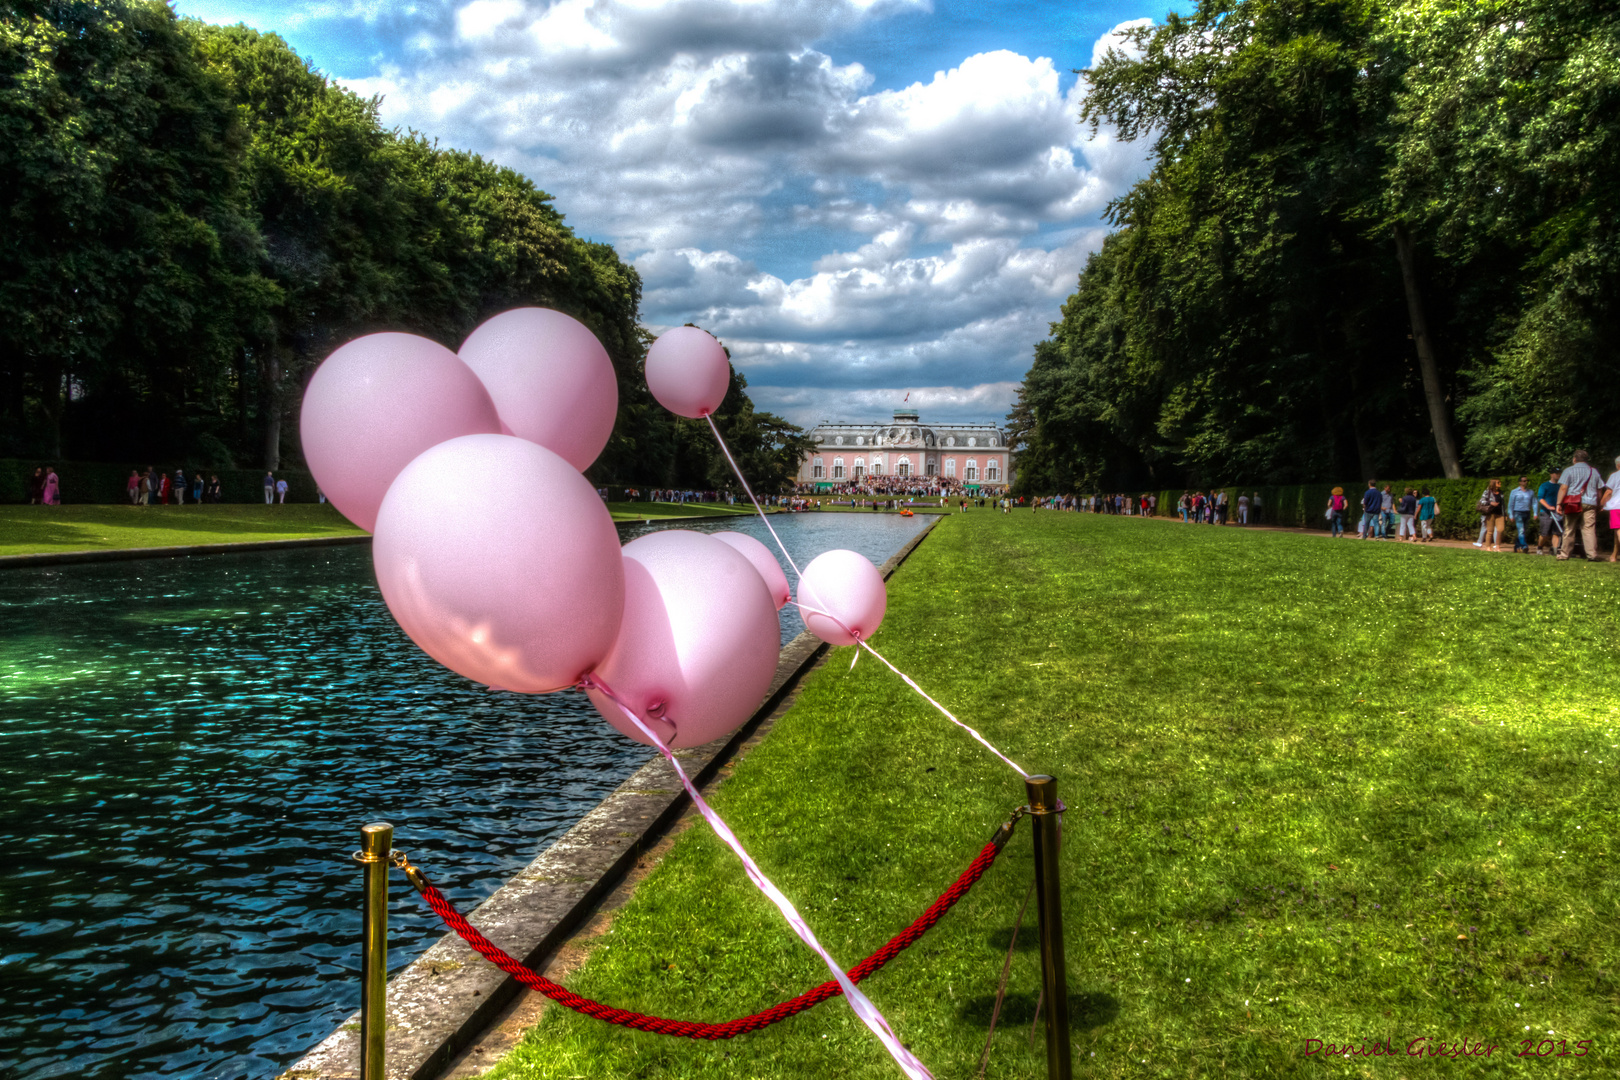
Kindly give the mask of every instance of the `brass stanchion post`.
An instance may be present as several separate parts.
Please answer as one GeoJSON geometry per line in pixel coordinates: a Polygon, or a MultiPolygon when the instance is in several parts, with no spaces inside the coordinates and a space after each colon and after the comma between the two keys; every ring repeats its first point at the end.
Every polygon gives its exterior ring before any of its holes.
{"type": "Polygon", "coordinates": [[[364,866],[364,894],[362,960],[361,1050],[361,1080],[385,1080],[387,952],[388,858],[392,847],[393,827],[387,823],[373,823],[362,827],[362,847],[353,857],[364,866]]]}
{"type": "Polygon", "coordinates": [[[1046,1043],[1049,1080],[1072,1080],[1072,1065],[1069,1032],[1069,1016],[1059,874],[1060,824],[1055,778],[1047,774],[1026,777],[1029,812],[1033,820],[1037,909],[1041,947],[1043,996],[1046,1004],[1046,1043]]]}

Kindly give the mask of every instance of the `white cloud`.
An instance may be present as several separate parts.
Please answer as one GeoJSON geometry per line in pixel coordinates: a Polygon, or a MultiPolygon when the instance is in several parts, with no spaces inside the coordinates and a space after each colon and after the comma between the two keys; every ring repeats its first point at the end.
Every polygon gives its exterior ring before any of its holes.
{"type": "MultiPolygon", "coordinates": [[[[613,242],[644,276],[644,316],[651,326],[696,322],[724,337],[761,401],[846,401],[912,382],[936,387],[959,383],[969,405],[1019,379],[1084,261],[1101,241],[1098,213],[1144,171],[1142,149],[1108,137],[1089,140],[1078,120],[1084,80],[1065,88],[1054,61],[992,48],[906,87],[879,88],[868,70],[814,47],[862,21],[925,5],[921,0],[564,0],[471,0],[444,17],[436,40],[419,48],[411,63],[349,84],[359,92],[384,94],[383,118],[487,154],[532,176],[583,234],[613,242]],[[771,255],[785,247],[802,253],[786,264],[771,255]]],[[[1092,57],[1114,44],[1137,19],[1099,38],[1092,57]]]]}

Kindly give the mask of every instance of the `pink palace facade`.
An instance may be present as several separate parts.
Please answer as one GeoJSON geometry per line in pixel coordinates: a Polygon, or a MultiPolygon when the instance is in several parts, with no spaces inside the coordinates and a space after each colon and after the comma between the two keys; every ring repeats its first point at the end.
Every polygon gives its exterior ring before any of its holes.
{"type": "Polygon", "coordinates": [[[973,488],[1004,488],[1010,481],[1011,460],[1004,432],[993,424],[923,425],[916,410],[895,410],[891,422],[822,422],[808,433],[818,446],[805,457],[798,475],[799,484],[822,486],[829,490],[844,484],[882,483],[885,478],[941,478],[948,483],[973,488]]]}

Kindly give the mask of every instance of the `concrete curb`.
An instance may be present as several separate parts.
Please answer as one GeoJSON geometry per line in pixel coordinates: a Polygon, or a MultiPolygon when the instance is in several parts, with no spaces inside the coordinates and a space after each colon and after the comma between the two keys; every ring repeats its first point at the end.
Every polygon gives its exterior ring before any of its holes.
{"type": "Polygon", "coordinates": [[[140,559],[287,549],[293,548],[350,545],[371,542],[370,534],[346,535],[213,544],[40,553],[0,556],[0,569],[108,562],[140,559]]]}
{"type": "MultiPolygon", "coordinates": [[[[662,756],[653,758],[472,913],[469,920],[494,943],[533,968],[563,944],[633,867],[638,856],[679,820],[691,802],[662,756]]],[[[521,987],[476,954],[454,935],[448,933],[388,983],[387,1077],[391,1080],[432,1080],[453,1061],[457,1053],[495,1020],[521,987]]],[[[730,737],[676,754],[699,787],[710,782],[828,648],[806,631],[783,647],[770,691],[754,716],[730,737]]],[[[359,1073],[359,1016],[358,1011],[277,1080],[357,1080],[359,1073]]],[[[887,580],[937,525],[937,517],[885,562],[881,570],[887,580]]]]}

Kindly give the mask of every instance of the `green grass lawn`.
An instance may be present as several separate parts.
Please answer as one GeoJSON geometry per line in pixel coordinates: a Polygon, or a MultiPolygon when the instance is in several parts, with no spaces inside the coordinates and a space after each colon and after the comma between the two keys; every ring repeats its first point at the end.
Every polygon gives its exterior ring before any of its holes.
{"type": "MultiPolygon", "coordinates": [[[[195,545],[357,534],[361,532],[328,504],[293,504],[270,506],[255,504],[189,505],[136,507],[119,505],[0,506],[0,555],[195,545]]],[[[754,513],[718,504],[612,503],[608,506],[616,521],[664,520],[754,513]]]]}
{"type": "Polygon", "coordinates": [[[361,532],[329,505],[297,504],[271,506],[248,504],[199,505],[138,507],[118,505],[0,506],[0,556],[30,553],[194,545],[356,534],[361,532]]]}
{"type": "MultiPolygon", "coordinates": [[[[1620,1076],[1620,888],[1614,883],[1620,766],[1620,573],[1611,567],[1464,551],[1321,542],[1318,538],[1082,514],[955,515],[942,522],[891,583],[889,616],[873,644],[1028,769],[1056,774],[1068,805],[1063,865],[1076,1075],[1101,1077],[1620,1076]],[[1406,1058],[1406,1046],[1417,1038],[1498,1046],[1488,1059],[1406,1058]],[[1307,1041],[1395,1043],[1399,1059],[1306,1057],[1307,1041]],[[1582,1058],[1516,1059],[1519,1039],[1549,1040],[1582,1058]]],[[[714,804],[840,959],[851,966],[916,916],[961,870],[1024,794],[1020,780],[868,658],[852,669],[843,650],[807,679],[799,702],[717,791],[714,804]]],[[[705,826],[685,831],[603,936],[572,988],[614,1005],[676,1018],[720,1020],[760,1010],[827,977],[705,826]]],[[[843,1002],[835,1000],[766,1031],[711,1045],[625,1031],[553,1007],[492,1077],[896,1077],[897,1070],[843,1002]]],[[[1014,914],[1033,866],[1024,826],[995,868],[922,942],[863,985],[903,1038],[942,1080],[974,1075],[1014,914]]],[[[1031,911],[1022,934],[988,1076],[1044,1077],[1042,1041],[1027,1042],[1039,977],[1031,911]]]]}

